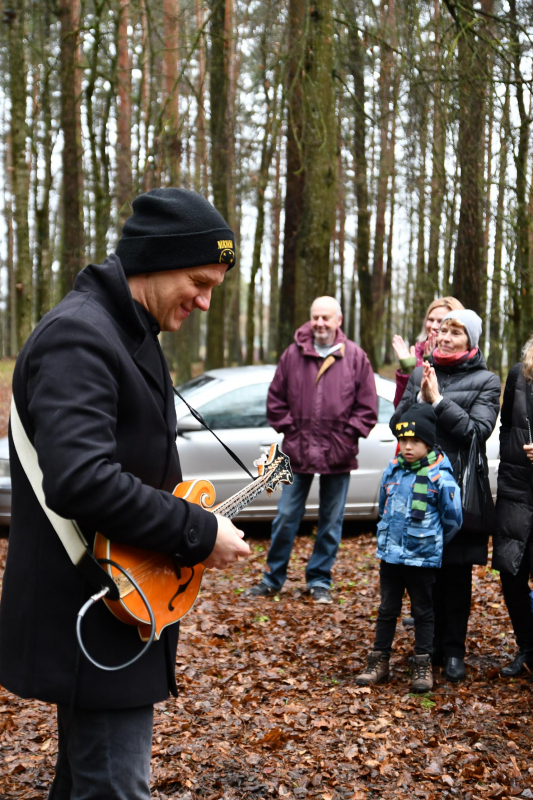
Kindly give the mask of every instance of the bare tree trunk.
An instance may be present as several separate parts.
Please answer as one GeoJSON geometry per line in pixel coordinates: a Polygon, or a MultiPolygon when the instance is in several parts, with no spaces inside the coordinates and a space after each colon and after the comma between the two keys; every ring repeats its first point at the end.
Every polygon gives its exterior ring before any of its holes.
{"type": "Polygon", "coordinates": [[[303,131],[302,136],[304,177],[302,216],[297,236],[296,269],[296,324],[300,325],[309,319],[310,306],[315,298],[327,292],[329,273],[331,240],[335,221],[336,181],[336,140],[335,96],[333,78],[333,52],[334,42],[333,19],[333,0],[317,0],[309,10],[305,68],[303,78],[303,131]]]}
{"type": "MultiPolygon", "coordinates": [[[[460,97],[459,110],[459,136],[457,148],[461,174],[460,196],[461,200],[457,240],[455,253],[454,294],[469,308],[481,313],[483,261],[483,224],[480,168],[483,163],[482,139],[484,124],[487,75],[486,66],[487,51],[485,42],[486,30],[484,23],[479,23],[479,30],[472,24],[475,14],[472,0],[465,0],[456,13],[460,31],[458,47],[459,82],[460,97]]],[[[492,0],[483,0],[484,11],[492,12],[492,0]]]]}
{"type": "Polygon", "coordinates": [[[355,15],[350,15],[353,28],[349,33],[349,64],[354,84],[354,135],[353,139],[354,159],[354,185],[357,204],[356,269],[354,264],[354,275],[350,305],[350,326],[349,333],[355,337],[355,308],[356,304],[355,283],[355,275],[357,271],[360,299],[360,335],[361,345],[370,358],[374,360],[373,337],[373,300],[371,278],[369,267],[370,239],[370,215],[368,197],[365,102],[364,59],[365,52],[359,33],[355,28],[355,15]]]}
{"type": "Polygon", "coordinates": [[[305,0],[289,0],[288,22],[289,34],[287,77],[287,129],[286,152],[286,182],[284,240],[280,299],[278,353],[281,354],[292,341],[295,327],[296,261],[298,231],[302,216],[304,181],[300,151],[302,135],[302,73],[304,61],[303,45],[305,34],[305,0]]]}
{"type": "Polygon", "coordinates": [[[390,112],[392,57],[392,49],[386,40],[395,26],[395,0],[382,0],[381,5],[382,32],[381,51],[381,65],[379,83],[380,115],[380,147],[376,205],[376,214],[372,274],[373,321],[372,330],[372,355],[368,354],[375,369],[381,364],[381,357],[384,305],[385,300],[384,269],[385,220],[390,172],[390,132],[391,116],[390,112]]]}
{"type": "MultiPolygon", "coordinates": [[[[229,223],[228,170],[229,145],[227,124],[229,79],[228,70],[229,65],[226,55],[226,0],[210,0],[212,11],[210,30],[211,47],[209,67],[210,79],[210,100],[211,114],[210,119],[211,141],[211,176],[214,206],[229,223]]],[[[213,291],[210,309],[208,313],[208,320],[206,350],[206,365],[207,369],[224,366],[225,300],[225,289],[224,284],[213,291]]]]}
{"type": "Polygon", "coordinates": [[[128,27],[130,19],[130,0],[119,0],[118,37],[118,98],[117,121],[117,171],[116,190],[119,234],[125,220],[129,215],[129,204],[132,198],[133,189],[131,139],[132,117],[132,67],[128,36],[128,27]]]}
{"type": "Polygon", "coordinates": [[[83,265],[83,233],[82,210],[80,193],[81,177],[80,150],[76,86],[77,86],[79,19],[79,0],[59,0],[58,9],[61,26],[60,66],[61,74],[61,126],[63,133],[63,152],[62,156],[63,194],[62,198],[63,218],[63,228],[60,276],[61,294],[65,294],[72,288],[75,277],[83,265]]]}
{"type": "Polygon", "coordinates": [[[439,255],[440,235],[445,184],[446,111],[448,104],[448,83],[444,92],[444,104],[442,100],[443,90],[442,81],[443,73],[440,61],[440,5],[439,0],[434,0],[434,17],[435,39],[434,51],[436,79],[433,88],[433,126],[432,149],[432,168],[430,198],[430,224],[426,287],[424,302],[424,306],[429,305],[439,290],[439,255]]]}
{"type": "Polygon", "coordinates": [[[40,135],[36,132],[34,136],[34,151],[36,163],[40,160],[44,175],[40,181],[38,169],[34,183],[35,235],[35,307],[37,321],[52,307],[52,282],[50,236],[50,195],[53,185],[52,162],[52,116],[50,82],[50,12],[47,6],[37,12],[44,17],[38,28],[40,40],[40,52],[34,68],[35,85],[41,87],[39,101],[36,105],[35,121],[37,129],[41,131],[40,135]]]}
{"type": "Polygon", "coordinates": [[[279,260],[280,238],[280,222],[282,201],[280,180],[281,176],[281,167],[282,129],[280,124],[277,144],[275,150],[276,154],[275,163],[275,194],[271,209],[271,228],[272,232],[271,239],[270,285],[269,314],[268,349],[268,363],[275,363],[277,358],[279,295],[279,260]]]}
{"type": "Polygon", "coordinates": [[[164,22],[164,56],[163,60],[165,100],[166,106],[166,124],[163,136],[163,143],[168,169],[169,182],[173,186],[178,186],[180,177],[181,143],[179,132],[179,102],[178,79],[179,53],[179,0],[163,0],[164,22]]]}
{"type": "Polygon", "coordinates": [[[502,265],[503,231],[505,191],[507,168],[507,160],[508,140],[510,132],[509,126],[510,88],[508,83],[506,89],[506,93],[500,132],[500,152],[499,173],[494,246],[494,261],[492,279],[490,314],[490,339],[488,367],[502,378],[501,307],[502,265]]]}
{"type": "MultiPolygon", "coordinates": [[[[198,52],[198,61],[197,104],[197,113],[195,131],[196,146],[195,151],[195,188],[197,192],[206,195],[208,190],[207,153],[206,136],[205,105],[205,91],[206,69],[205,46],[204,37],[202,36],[199,43],[198,52]]],[[[204,23],[204,15],[202,6],[200,0],[196,0],[196,20],[197,30],[201,30],[204,23]]]]}
{"type": "Polygon", "coordinates": [[[516,215],[517,239],[516,262],[516,279],[519,290],[515,295],[517,299],[513,314],[515,327],[513,344],[510,348],[512,363],[519,360],[522,347],[531,334],[533,326],[533,279],[530,273],[529,254],[529,222],[527,214],[527,170],[530,118],[525,107],[523,86],[524,80],[521,67],[521,56],[522,48],[519,38],[519,31],[516,6],[516,0],[509,0],[510,16],[512,22],[511,31],[512,53],[517,102],[520,120],[518,143],[518,149],[515,155],[516,181],[516,215]]]}

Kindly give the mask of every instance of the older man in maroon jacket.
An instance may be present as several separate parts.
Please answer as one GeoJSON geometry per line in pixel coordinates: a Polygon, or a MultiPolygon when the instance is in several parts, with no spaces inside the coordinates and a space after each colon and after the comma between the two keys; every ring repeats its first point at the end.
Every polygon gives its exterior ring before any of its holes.
{"type": "Polygon", "coordinates": [[[283,449],[290,458],[294,474],[294,484],[284,486],[276,517],[273,523],[271,544],[267,559],[268,570],[259,584],[250,590],[250,596],[269,596],[279,593],[286,579],[288,565],[295,537],[305,510],[305,504],[314,475],[320,474],[320,501],[318,530],[314,548],[306,570],[306,583],[312,597],[317,603],[330,603],[331,571],[341,538],[343,517],[351,470],[357,469],[358,438],[367,436],[377,421],[377,397],[373,372],[365,352],[341,332],[342,314],[338,303],[333,297],[319,297],[312,304],[310,321],[296,331],[295,340],[283,354],[269,390],[267,405],[268,422],[278,431],[284,433],[283,449]]]}

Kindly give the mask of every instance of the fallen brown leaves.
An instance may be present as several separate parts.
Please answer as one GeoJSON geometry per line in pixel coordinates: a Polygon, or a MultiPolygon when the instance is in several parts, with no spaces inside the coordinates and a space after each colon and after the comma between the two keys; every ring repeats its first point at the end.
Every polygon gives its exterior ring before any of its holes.
{"type": "MultiPolygon", "coordinates": [[[[469,632],[467,681],[458,687],[445,683],[438,669],[434,693],[422,697],[410,695],[408,657],[412,653],[413,633],[398,626],[391,683],[378,688],[358,688],[353,680],[373,642],[373,622],[379,601],[373,536],[367,534],[344,540],[335,569],[334,606],[315,606],[302,590],[305,564],[313,544],[309,536],[299,538],[291,562],[291,581],[278,599],[248,599],[243,592],[261,577],[268,541],[252,540],[253,557],[225,574],[209,573],[196,607],[184,621],[176,667],[180,696],[157,706],[153,753],[153,798],[212,799],[315,798],[322,800],[389,800],[459,798],[463,800],[533,798],[532,697],[530,680],[504,681],[497,670],[516,649],[496,576],[482,568],[475,569],[474,604],[469,632]]],[[[57,749],[54,709],[35,701],[22,701],[0,690],[0,800],[45,798],[57,749]]],[[[5,542],[0,542],[0,557],[5,558],[5,542]]]]}

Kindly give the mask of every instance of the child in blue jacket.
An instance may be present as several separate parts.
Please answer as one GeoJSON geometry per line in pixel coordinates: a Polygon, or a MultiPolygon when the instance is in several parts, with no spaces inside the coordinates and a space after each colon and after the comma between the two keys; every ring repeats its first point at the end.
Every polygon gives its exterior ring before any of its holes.
{"type": "Polygon", "coordinates": [[[397,620],[400,615],[404,590],[408,592],[411,602],[411,612],[415,622],[415,655],[413,659],[412,691],[422,693],[432,690],[433,680],[431,660],[434,629],[434,616],[432,594],[437,570],[441,565],[443,548],[462,526],[462,515],[460,490],[455,480],[449,458],[434,446],[436,438],[436,415],[431,405],[417,402],[403,414],[396,426],[400,452],[389,464],[382,477],[379,507],[380,518],[377,531],[377,555],[380,559],[380,582],[381,602],[378,613],[374,645],[365,670],[355,679],[358,685],[371,685],[387,680],[389,673],[389,661],[397,620]]]}

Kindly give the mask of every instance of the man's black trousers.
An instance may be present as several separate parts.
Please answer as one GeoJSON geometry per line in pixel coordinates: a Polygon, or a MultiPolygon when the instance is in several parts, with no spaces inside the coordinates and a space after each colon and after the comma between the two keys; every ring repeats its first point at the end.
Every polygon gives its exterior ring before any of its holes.
{"type": "Polygon", "coordinates": [[[380,567],[380,580],[381,602],[378,613],[374,649],[388,655],[390,654],[395,632],[397,620],[401,613],[403,595],[406,590],[411,600],[411,612],[415,622],[415,651],[417,655],[432,654],[432,647],[434,631],[434,615],[432,595],[437,569],[394,564],[390,564],[382,560],[380,567]]]}

